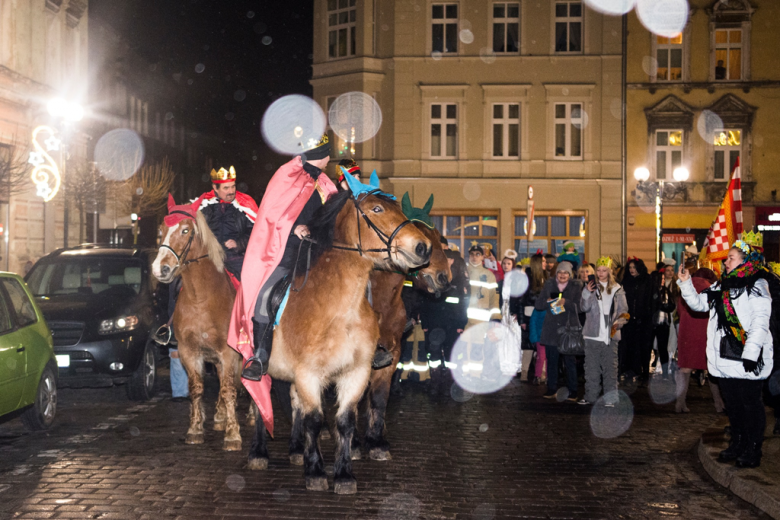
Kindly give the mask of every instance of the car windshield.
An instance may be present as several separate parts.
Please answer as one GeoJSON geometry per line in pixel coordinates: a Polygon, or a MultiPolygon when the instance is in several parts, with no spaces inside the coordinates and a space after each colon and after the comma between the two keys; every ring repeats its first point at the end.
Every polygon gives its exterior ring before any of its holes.
{"type": "Polygon", "coordinates": [[[35,296],[48,296],[72,294],[97,294],[107,292],[126,291],[131,288],[137,295],[141,289],[142,273],[142,262],[136,259],[100,257],[68,257],[60,256],[54,260],[36,264],[27,277],[27,284],[35,296]]]}

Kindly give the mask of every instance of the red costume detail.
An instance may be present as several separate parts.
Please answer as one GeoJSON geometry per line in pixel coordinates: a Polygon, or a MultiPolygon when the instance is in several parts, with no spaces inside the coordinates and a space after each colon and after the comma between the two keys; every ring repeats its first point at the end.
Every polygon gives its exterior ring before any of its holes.
{"type": "MultiPolygon", "coordinates": [[[[228,336],[228,344],[242,355],[245,360],[251,358],[254,352],[253,339],[253,324],[254,308],[261,288],[281,260],[294,223],[315,189],[315,181],[303,170],[300,160],[296,157],[278,169],[267,186],[247,248],[241,276],[242,282],[234,304],[228,336]]],[[[270,397],[271,377],[266,375],[258,382],[241,379],[244,385],[258,406],[267,429],[273,438],[273,414],[270,397]]],[[[328,198],[338,190],[326,174],[321,173],[317,182],[328,198]]]]}
{"type": "MultiPolygon", "coordinates": [[[[257,205],[252,197],[244,193],[236,191],[236,197],[232,204],[235,206],[253,223],[255,222],[258,209],[257,205]]],[[[219,203],[226,203],[226,202],[218,198],[213,190],[205,193],[196,201],[198,204],[198,210],[210,204],[219,203]]]]}
{"type": "Polygon", "coordinates": [[[169,214],[164,217],[164,224],[170,228],[174,226],[186,218],[195,219],[202,197],[191,203],[187,203],[180,205],[176,205],[172,195],[169,192],[169,196],[167,204],[169,214]]]}

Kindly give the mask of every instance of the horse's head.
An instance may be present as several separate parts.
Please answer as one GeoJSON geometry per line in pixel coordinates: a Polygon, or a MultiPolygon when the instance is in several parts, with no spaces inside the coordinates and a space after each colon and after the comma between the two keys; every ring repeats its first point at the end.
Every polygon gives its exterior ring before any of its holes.
{"type": "Polygon", "coordinates": [[[431,258],[432,241],[420,230],[408,220],[397,203],[389,197],[379,194],[377,190],[361,194],[351,201],[346,203],[340,212],[336,222],[335,239],[359,250],[362,254],[373,261],[375,266],[386,268],[397,268],[405,271],[427,264],[431,258]]]}
{"type": "Polygon", "coordinates": [[[192,204],[176,205],[173,199],[169,194],[168,208],[169,212],[160,228],[162,240],[157,256],[152,265],[152,273],[161,283],[169,283],[181,273],[181,269],[190,263],[206,256],[213,262],[219,271],[223,270],[224,260],[224,252],[209,228],[202,213],[198,211],[198,203],[192,204]]]}
{"type": "Polygon", "coordinates": [[[447,290],[453,277],[450,268],[450,263],[441,246],[441,236],[438,230],[429,227],[422,223],[415,222],[416,227],[427,237],[431,240],[432,246],[431,256],[428,265],[424,267],[417,272],[418,279],[422,281],[426,290],[431,293],[439,293],[447,290]]]}

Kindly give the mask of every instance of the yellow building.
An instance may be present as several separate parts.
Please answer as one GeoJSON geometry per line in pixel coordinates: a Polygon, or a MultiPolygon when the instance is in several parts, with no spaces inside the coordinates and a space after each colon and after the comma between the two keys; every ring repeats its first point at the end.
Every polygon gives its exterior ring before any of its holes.
{"type": "Polygon", "coordinates": [[[414,204],[421,207],[432,192],[435,196],[435,222],[450,240],[467,249],[473,241],[493,244],[501,255],[504,250],[559,252],[564,242],[572,240],[590,261],[603,254],[621,254],[621,63],[621,18],[600,15],[579,1],[504,1],[470,0],[435,1],[357,0],[314,0],[313,97],[327,109],[340,94],[358,90],[374,97],[383,111],[383,125],[374,139],[360,145],[337,140],[336,158],[353,153],[365,172],[377,169],[384,187],[399,196],[408,190],[414,204]],[[536,240],[526,246],[524,226],[528,186],[534,187],[536,240]]]}
{"type": "Polygon", "coordinates": [[[634,12],[628,15],[627,76],[627,115],[628,225],[628,253],[655,262],[655,221],[653,191],[637,185],[632,172],[641,167],[649,169],[649,181],[663,180],[667,182],[663,213],[664,250],[668,256],[673,250],[679,253],[683,242],[695,238],[700,248],[724,195],[735,160],[739,158],[741,166],[744,226],[747,231],[756,223],[764,227],[767,257],[778,259],[778,222],[772,225],[768,218],[775,214],[780,218],[780,206],[775,197],[780,184],[780,142],[776,130],[780,114],[780,2],[772,0],[689,0],[690,8],[687,24],[681,34],[672,38],[656,37],[644,27],[634,12]],[[673,170],[681,165],[690,171],[690,179],[684,183],[673,182],[673,170]]]}

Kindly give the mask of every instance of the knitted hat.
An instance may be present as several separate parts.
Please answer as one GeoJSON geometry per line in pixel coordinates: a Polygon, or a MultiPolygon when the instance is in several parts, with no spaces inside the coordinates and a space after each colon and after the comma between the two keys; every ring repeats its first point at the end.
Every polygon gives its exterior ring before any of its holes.
{"type": "Polygon", "coordinates": [[[561,272],[565,272],[569,274],[571,276],[573,276],[572,265],[568,262],[564,261],[559,263],[556,269],[556,273],[561,272]]]}

